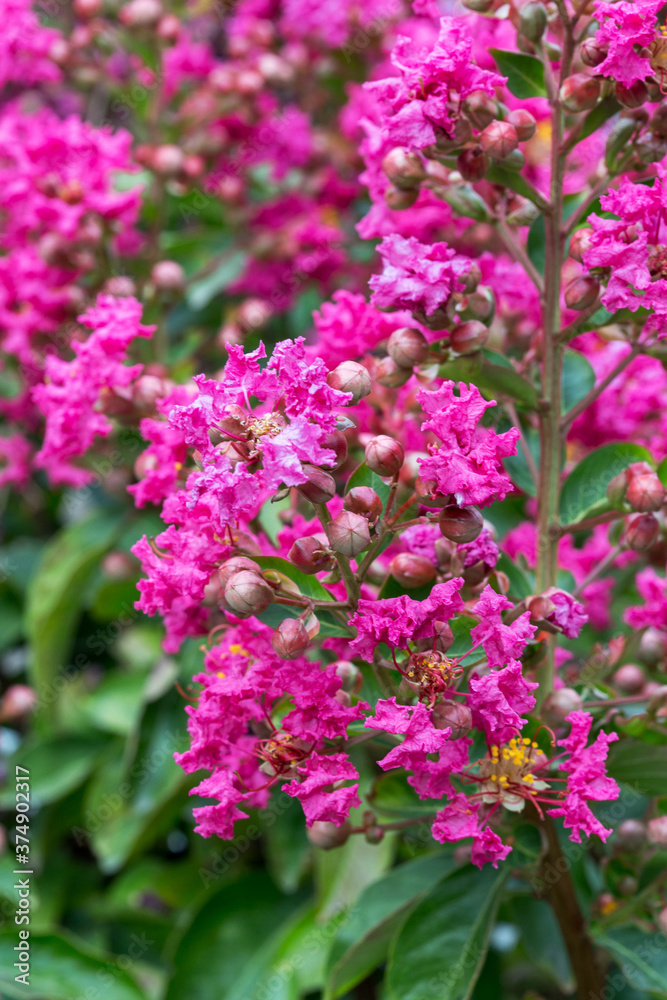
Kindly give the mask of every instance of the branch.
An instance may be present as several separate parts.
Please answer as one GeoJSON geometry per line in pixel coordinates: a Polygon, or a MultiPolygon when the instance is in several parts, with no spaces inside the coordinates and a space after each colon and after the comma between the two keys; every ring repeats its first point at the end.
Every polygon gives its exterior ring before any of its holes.
{"type": "Polygon", "coordinates": [[[526,251],[515,239],[509,228],[506,224],[503,219],[497,218],[495,221],[496,228],[506,248],[510,254],[517,262],[521,264],[528,275],[540,293],[542,295],[544,288],[544,282],[542,277],[528,256],[526,251]]]}
{"type": "Polygon", "coordinates": [[[558,336],[558,343],[565,344],[581,332],[580,327],[584,325],[589,318],[597,312],[601,305],[599,297],[593,305],[582,311],[574,320],[561,330],[558,336]]]}
{"type": "Polygon", "coordinates": [[[561,431],[566,431],[573,421],[590,406],[615,379],[631,362],[641,351],[641,345],[635,344],[630,351],[600,383],[596,385],[573,407],[563,416],[560,423],[561,431]]]}
{"type": "Polygon", "coordinates": [[[585,589],[608,569],[610,568],[615,560],[622,550],[623,546],[619,544],[612,549],[607,555],[584,579],[580,584],[576,586],[573,592],[573,596],[579,596],[585,589]]]}
{"type": "Polygon", "coordinates": [[[626,516],[626,512],[614,510],[567,525],[553,528],[554,538],[559,538],[568,533],[575,533],[591,529],[599,525],[613,522],[626,516]]]}
{"type": "Polygon", "coordinates": [[[519,443],[524,458],[534,484],[538,487],[539,481],[539,472],[533,455],[524,436],[523,430],[518,417],[514,403],[508,401],[503,404],[514,426],[520,433],[519,443]]]}

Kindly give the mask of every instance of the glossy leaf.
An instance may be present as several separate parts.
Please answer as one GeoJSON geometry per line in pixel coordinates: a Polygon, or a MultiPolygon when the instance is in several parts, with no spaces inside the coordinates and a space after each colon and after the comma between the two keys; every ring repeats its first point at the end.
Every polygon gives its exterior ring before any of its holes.
{"type": "Polygon", "coordinates": [[[631,787],[637,792],[648,795],[663,795],[667,787],[667,746],[651,744],[630,739],[613,744],[610,748],[608,766],[608,772],[616,780],[631,787]]]}
{"type": "Polygon", "coordinates": [[[273,569],[282,573],[298,586],[300,591],[305,596],[318,600],[333,600],[332,596],[319,581],[315,575],[304,574],[288,561],[278,557],[263,557],[253,559],[263,569],[273,569]]]}
{"type": "Polygon", "coordinates": [[[562,370],[562,380],[561,405],[563,413],[567,413],[570,409],[583,399],[594,386],[596,380],[594,371],[590,363],[584,355],[574,350],[566,350],[563,355],[562,370]]]}
{"type": "MultiPolygon", "coordinates": [[[[420,799],[408,783],[406,774],[389,772],[380,776],[374,783],[369,797],[369,803],[374,811],[390,817],[403,819],[433,816],[438,807],[438,802],[420,799]]],[[[395,744],[387,744],[387,753],[395,744]]]]}
{"type": "Polygon", "coordinates": [[[609,952],[619,965],[625,978],[633,988],[645,994],[663,997],[667,994],[667,955],[663,944],[656,935],[647,934],[636,926],[631,925],[621,928],[598,932],[595,936],[596,943],[609,952]]]}
{"type": "MultiPolygon", "coordinates": [[[[31,803],[36,806],[42,806],[58,800],[80,786],[89,776],[95,767],[108,741],[100,736],[86,737],[68,736],[55,739],[44,739],[22,746],[16,757],[15,763],[29,770],[31,803]]],[[[14,801],[14,792],[7,786],[0,794],[0,803],[4,808],[14,801]]],[[[11,761],[12,773],[14,761],[11,761]]]]}
{"type": "Polygon", "coordinates": [[[514,599],[519,601],[524,599],[534,592],[535,588],[534,581],[530,579],[524,570],[518,566],[516,562],[508,557],[506,553],[502,553],[495,568],[507,574],[510,584],[510,596],[514,599]]]}
{"type": "Polygon", "coordinates": [[[379,496],[385,507],[389,496],[391,486],[375,473],[369,469],[366,463],[362,463],[351,475],[346,488],[346,493],[352,489],[362,486],[372,488],[379,496]]]}
{"type": "Polygon", "coordinates": [[[484,351],[471,356],[457,358],[440,366],[439,375],[443,378],[475,384],[487,399],[506,396],[511,398],[530,408],[535,408],[537,404],[537,395],[533,386],[510,366],[500,363],[501,357],[494,352],[484,351]]]}
{"type": "Polygon", "coordinates": [[[216,296],[241,275],[246,264],[246,255],[239,250],[228,255],[210,274],[190,284],[186,297],[187,303],[193,310],[198,311],[206,307],[216,296]]]}
{"type": "Polygon", "coordinates": [[[560,516],[562,524],[571,524],[610,508],[606,496],[607,487],[613,478],[635,461],[652,461],[652,456],[644,447],[630,442],[621,442],[603,446],[590,453],[573,469],[563,485],[560,503],[560,516]]]}
{"type": "Polygon", "coordinates": [[[536,97],[546,97],[544,70],[542,63],[535,57],[522,53],[490,48],[490,53],[494,59],[500,72],[507,77],[507,87],[515,97],[523,98],[536,97]]]}

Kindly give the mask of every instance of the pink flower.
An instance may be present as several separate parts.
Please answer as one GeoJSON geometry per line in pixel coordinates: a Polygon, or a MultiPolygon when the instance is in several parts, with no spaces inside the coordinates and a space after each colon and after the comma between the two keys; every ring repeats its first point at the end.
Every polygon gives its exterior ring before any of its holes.
{"type": "Polygon", "coordinates": [[[189,795],[198,795],[219,800],[217,805],[199,807],[192,810],[197,823],[194,831],[204,837],[215,835],[224,840],[231,840],[233,836],[233,828],[236,821],[246,818],[248,814],[241,811],[238,806],[248,796],[236,787],[232,773],[227,769],[218,769],[210,777],[206,778],[190,791],[189,795]]]}
{"type": "Polygon", "coordinates": [[[494,868],[498,868],[498,862],[505,859],[513,848],[504,845],[497,834],[487,826],[480,828],[478,815],[479,805],[468,800],[464,794],[459,793],[438,813],[432,828],[433,837],[441,843],[450,843],[469,838],[473,838],[471,862],[480,868],[486,863],[491,863],[494,868]]]}
{"type": "Polygon", "coordinates": [[[363,296],[340,288],[333,294],[331,302],[326,302],[313,315],[318,338],[315,349],[317,353],[328,365],[333,367],[346,360],[354,360],[373,350],[395,330],[401,327],[411,325],[414,321],[409,313],[384,314],[369,304],[363,296]]]}
{"type": "Polygon", "coordinates": [[[468,704],[473,713],[473,719],[478,727],[484,731],[491,742],[500,743],[508,742],[526,723],[526,719],[521,718],[520,713],[531,711],[535,705],[535,699],[531,693],[538,688],[538,684],[524,679],[519,661],[512,661],[501,670],[492,672],[482,677],[475,674],[471,676],[469,684],[471,693],[468,704]]]}
{"type": "Polygon", "coordinates": [[[588,621],[588,617],[584,610],[584,606],[571,595],[557,588],[550,588],[543,594],[556,605],[555,610],[546,616],[546,620],[552,622],[567,638],[577,638],[584,624],[588,621]]]}
{"type": "Polygon", "coordinates": [[[491,667],[502,667],[509,661],[519,659],[527,643],[535,633],[536,627],[529,622],[530,613],[526,612],[518,617],[508,626],[501,621],[501,611],[514,608],[512,603],[487,585],[475,607],[474,614],[483,620],[471,630],[471,637],[475,645],[482,645],[491,667]]]}
{"type": "Polygon", "coordinates": [[[594,4],[595,16],[601,25],[594,38],[601,47],[608,46],[608,53],[604,61],[596,67],[596,72],[613,78],[627,87],[640,80],[644,80],[653,73],[649,59],[639,54],[640,49],[650,46],[655,36],[657,25],[657,14],[662,5],[660,0],[622,0],[618,4],[597,0],[594,4]]]}
{"type": "Polygon", "coordinates": [[[430,458],[419,459],[421,479],[435,483],[435,491],[444,495],[452,494],[460,506],[473,505],[486,506],[495,499],[502,499],[513,490],[509,477],[502,471],[502,458],[515,454],[519,432],[515,427],[499,435],[490,428],[479,427],[478,423],[487,408],[496,405],[494,401],[484,401],[476,386],[458,383],[459,396],[454,395],[454,382],[446,380],[438,390],[420,390],[418,397],[429,419],[422,424],[422,429],[434,433],[442,442],[440,449],[429,444],[430,458]]]}
{"type": "Polygon", "coordinates": [[[365,721],[365,727],[376,729],[395,734],[403,734],[405,738],[401,745],[393,749],[377,763],[385,770],[400,767],[412,769],[416,762],[418,767],[426,762],[426,754],[437,752],[447,741],[451,731],[449,728],[439,730],[434,727],[431,720],[431,713],[420,703],[414,706],[398,705],[394,698],[377,701],[375,716],[365,721]]]}
{"type": "Polygon", "coordinates": [[[493,539],[489,531],[483,530],[478,537],[472,542],[457,546],[459,552],[464,554],[464,567],[467,568],[479,562],[483,562],[488,571],[493,569],[498,561],[500,553],[497,545],[493,539]]]}
{"type": "Polygon", "coordinates": [[[351,809],[360,806],[358,791],[358,771],[343,753],[325,755],[313,753],[302,766],[297,767],[299,774],[304,776],[302,780],[295,780],[282,787],[287,794],[300,800],[309,828],[315,821],[328,821],[340,826],[347,818],[351,809]],[[353,781],[353,784],[335,788],[339,783],[353,781]]]}
{"type": "Polygon", "coordinates": [[[667,633],[667,579],[658,575],[652,567],[647,567],[637,574],[636,581],[636,586],[643,601],[642,605],[628,608],[624,615],[625,620],[632,628],[639,629],[649,627],[657,628],[667,633]]]}
{"type": "Polygon", "coordinates": [[[413,237],[405,238],[399,235],[391,235],[383,238],[378,250],[383,259],[383,273],[371,277],[370,285],[373,290],[371,301],[378,309],[400,309],[417,310],[429,316],[446,303],[452,293],[463,288],[461,278],[470,269],[470,260],[460,257],[445,243],[423,244],[413,237]]]}
{"type": "Polygon", "coordinates": [[[0,436],[0,488],[9,485],[21,488],[26,485],[30,475],[30,458],[32,449],[28,441],[19,432],[6,436],[0,436]]]}

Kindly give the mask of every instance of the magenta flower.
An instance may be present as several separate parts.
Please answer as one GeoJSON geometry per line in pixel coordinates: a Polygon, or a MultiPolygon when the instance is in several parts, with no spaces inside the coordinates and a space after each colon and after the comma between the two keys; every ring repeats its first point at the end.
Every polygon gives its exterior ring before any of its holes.
{"type": "Polygon", "coordinates": [[[383,238],[378,250],[383,259],[383,273],[371,277],[370,285],[373,290],[371,301],[378,309],[406,309],[420,312],[429,316],[446,303],[453,292],[461,290],[463,286],[461,278],[470,268],[470,260],[460,256],[444,242],[428,245],[420,243],[416,238],[391,235],[383,238]]]}
{"type": "Polygon", "coordinates": [[[628,608],[625,612],[625,621],[634,629],[653,627],[667,633],[667,579],[658,575],[652,567],[647,567],[638,573],[636,579],[636,585],[643,602],[641,605],[628,608]]]}
{"type": "Polygon", "coordinates": [[[523,677],[521,665],[518,661],[511,661],[503,669],[489,673],[481,677],[475,674],[471,676],[469,684],[471,692],[469,702],[473,715],[473,720],[479,729],[485,732],[489,740],[498,743],[506,742],[525,725],[527,720],[521,718],[521,713],[531,711],[535,705],[535,699],[531,692],[537,689],[539,685],[535,682],[528,681],[523,677]]]}
{"type": "Polygon", "coordinates": [[[618,3],[610,3],[603,0],[597,0],[594,4],[595,17],[601,25],[594,37],[600,47],[608,47],[606,58],[596,68],[597,72],[614,79],[627,87],[652,75],[653,70],[649,59],[639,51],[649,47],[655,36],[657,25],[657,15],[662,5],[660,0],[622,0],[618,3]]]}
{"type": "Polygon", "coordinates": [[[471,637],[474,643],[483,647],[491,667],[502,667],[509,661],[518,659],[523,652],[527,643],[534,635],[536,627],[529,622],[530,612],[525,612],[508,625],[503,623],[501,617],[501,611],[513,609],[514,605],[487,585],[474,609],[474,614],[482,620],[471,631],[471,637]]]}
{"type": "Polygon", "coordinates": [[[366,727],[406,736],[400,746],[394,748],[377,763],[385,770],[397,767],[412,769],[415,765],[420,766],[426,762],[426,755],[437,752],[447,741],[451,731],[447,728],[440,730],[433,726],[429,711],[420,703],[412,707],[398,704],[395,697],[385,700],[379,700],[376,705],[375,716],[365,721],[366,727]]]}
{"type": "Polygon", "coordinates": [[[328,821],[340,826],[348,817],[351,809],[359,806],[358,785],[359,774],[344,753],[325,755],[313,753],[302,766],[296,767],[302,780],[295,780],[282,787],[286,794],[299,799],[304,811],[307,826],[312,826],[315,821],[328,821]],[[350,781],[354,783],[340,787],[340,783],[350,781]]]}

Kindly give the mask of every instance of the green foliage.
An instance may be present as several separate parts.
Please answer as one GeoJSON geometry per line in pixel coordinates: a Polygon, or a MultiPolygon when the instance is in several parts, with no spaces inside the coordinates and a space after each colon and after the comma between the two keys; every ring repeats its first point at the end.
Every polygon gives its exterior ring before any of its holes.
{"type": "Polygon", "coordinates": [[[522,53],[491,48],[489,51],[496,63],[500,72],[507,77],[507,85],[513,95],[520,98],[539,97],[546,97],[546,91],[543,65],[539,60],[532,56],[522,53]]]}
{"type": "Polygon", "coordinates": [[[643,461],[652,462],[652,457],[646,448],[631,442],[620,442],[616,444],[605,445],[588,454],[572,471],[563,485],[560,503],[560,515],[562,524],[571,524],[611,509],[606,497],[607,487],[613,478],[634,462],[643,461]]]}

